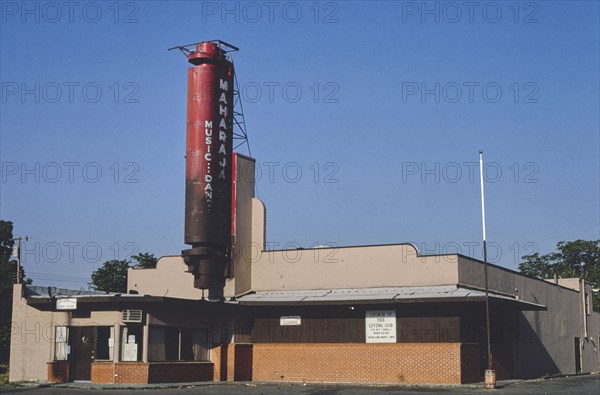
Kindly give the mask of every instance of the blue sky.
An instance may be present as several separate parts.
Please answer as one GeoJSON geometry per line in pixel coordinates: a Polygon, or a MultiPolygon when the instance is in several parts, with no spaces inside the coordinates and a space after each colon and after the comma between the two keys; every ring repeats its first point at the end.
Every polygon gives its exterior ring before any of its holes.
{"type": "Polygon", "coordinates": [[[1,218],[15,222],[15,235],[29,235],[23,264],[35,283],[81,287],[103,261],[146,250],[159,256],[178,254],[183,245],[184,164],[187,60],[167,47],[220,38],[241,48],[235,57],[252,151],[259,168],[258,195],[267,205],[267,236],[273,247],[311,246],[317,244],[351,245],[414,242],[423,253],[457,252],[481,258],[481,214],[477,163],[479,149],[485,150],[487,228],[491,262],[515,269],[522,254],[552,251],[559,240],[599,239],[599,149],[599,3],[594,1],[478,2],[471,7],[462,2],[193,2],[183,1],[79,2],[70,7],[61,2],[2,2],[0,30],[1,71],[1,218]]]}

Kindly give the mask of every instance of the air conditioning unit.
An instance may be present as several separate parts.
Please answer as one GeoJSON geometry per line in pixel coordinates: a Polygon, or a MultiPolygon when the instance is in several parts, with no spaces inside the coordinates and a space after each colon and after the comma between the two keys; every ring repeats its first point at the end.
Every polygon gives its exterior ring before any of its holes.
{"type": "Polygon", "coordinates": [[[125,310],[121,313],[123,313],[122,320],[123,322],[136,323],[141,323],[142,321],[142,310],[132,309],[128,310],[125,310]]]}

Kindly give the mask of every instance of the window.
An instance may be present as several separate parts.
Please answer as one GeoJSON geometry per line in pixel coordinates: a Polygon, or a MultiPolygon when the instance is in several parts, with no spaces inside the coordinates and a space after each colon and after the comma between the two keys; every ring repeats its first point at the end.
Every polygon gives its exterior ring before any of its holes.
{"type": "Polygon", "coordinates": [[[149,344],[148,357],[149,361],[210,361],[210,349],[212,345],[212,340],[209,331],[205,329],[199,329],[157,326],[150,326],[149,331],[149,344]]]}
{"type": "Polygon", "coordinates": [[[55,355],[54,359],[57,361],[63,361],[68,359],[68,355],[70,352],[70,348],[68,343],[69,333],[69,328],[65,326],[56,326],[55,329],[55,355]]]}
{"type": "Polygon", "coordinates": [[[140,361],[142,356],[143,334],[143,325],[127,325],[121,327],[121,361],[140,361]]]}
{"type": "Polygon", "coordinates": [[[97,360],[113,360],[114,342],[114,327],[110,326],[103,326],[101,327],[97,327],[96,334],[96,349],[95,356],[97,360]]]}
{"type": "Polygon", "coordinates": [[[193,330],[186,328],[181,328],[181,335],[180,360],[185,361],[192,361],[196,360],[194,356],[193,347],[193,330]]]}
{"type": "Polygon", "coordinates": [[[180,360],[179,355],[179,328],[168,327],[164,328],[165,332],[165,351],[166,359],[164,360],[171,361],[176,361],[180,360]]]}
{"type": "Polygon", "coordinates": [[[209,361],[211,356],[210,355],[210,350],[212,347],[212,336],[211,332],[207,329],[197,329],[192,331],[192,348],[193,356],[194,360],[199,361],[209,361]]]}

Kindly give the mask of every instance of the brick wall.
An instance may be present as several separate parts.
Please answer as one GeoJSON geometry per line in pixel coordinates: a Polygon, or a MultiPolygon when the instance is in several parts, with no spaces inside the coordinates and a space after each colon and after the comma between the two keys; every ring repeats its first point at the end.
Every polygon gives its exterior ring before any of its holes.
{"type": "Polygon", "coordinates": [[[212,349],[213,362],[154,363],[130,362],[93,362],[91,383],[143,384],[148,383],[189,382],[219,380],[254,381],[358,382],[366,383],[449,384],[480,382],[480,363],[479,344],[443,343],[405,343],[383,344],[350,343],[324,344],[308,343],[264,344],[230,344],[212,349]]]}
{"type": "Polygon", "coordinates": [[[148,364],[141,362],[124,362],[122,363],[115,363],[115,384],[148,384],[148,364]]]}
{"type": "Polygon", "coordinates": [[[91,382],[101,384],[113,383],[120,384],[148,384],[148,364],[141,362],[117,362],[115,363],[106,361],[108,362],[94,362],[91,366],[91,382]]]}
{"type": "Polygon", "coordinates": [[[154,383],[187,382],[212,381],[214,377],[213,363],[209,362],[174,362],[154,363],[132,362],[112,363],[114,362],[96,362],[92,363],[91,374],[91,382],[97,384],[108,384],[112,383],[123,384],[141,384],[154,383]]]}
{"type": "Polygon", "coordinates": [[[461,360],[461,343],[405,343],[383,344],[346,343],[340,344],[253,344],[252,371],[253,379],[257,381],[290,381],[335,382],[392,383],[405,383],[414,384],[421,383],[460,384],[463,379],[472,380],[474,376],[465,372],[464,378],[460,371],[463,366],[471,368],[472,360],[474,353],[470,347],[464,348],[470,352],[461,360]]]}
{"type": "Polygon", "coordinates": [[[150,363],[148,373],[148,383],[167,383],[190,382],[213,381],[213,373],[214,375],[213,363],[209,362],[185,362],[179,363],[176,362],[172,363],[150,363]]]}
{"type": "Polygon", "coordinates": [[[230,343],[213,348],[211,352],[212,358],[214,365],[214,381],[251,381],[253,376],[252,372],[253,360],[253,344],[230,343]]]}
{"type": "Polygon", "coordinates": [[[91,382],[99,384],[108,384],[113,383],[113,362],[93,362],[91,365],[91,382]]]}
{"type": "Polygon", "coordinates": [[[68,361],[54,361],[47,363],[48,371],[48,382],[55,383],[60,383],[69,382],[69,371],[70,365],[68,361]]]}
{"type": "Polygon", "coordinates": [[[213,376],[213,381],[226,381],[226,374],[225,376],[226,368],[226,353],[227,352],[223,353],[224,346],[219,345],[215,347],[211,350],[211,359],[214,365],[213,376]],[[224,353],[224,357],[222,356],[224,353]]]}
{"type": "Polygon", "coordinates": [[[224,357],[226,358],[225,363],[224,371],[226,371],[226,377],[227,381],[233,381],[235,374],[235,343],[225,345],[222,355],[222,359],[224,357]]]}

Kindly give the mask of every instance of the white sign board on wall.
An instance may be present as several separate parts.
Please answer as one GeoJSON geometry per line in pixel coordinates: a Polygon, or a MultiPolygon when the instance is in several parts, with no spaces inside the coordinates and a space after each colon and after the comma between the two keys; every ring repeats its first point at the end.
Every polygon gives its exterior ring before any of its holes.
{"type": "Polygon", "coordinates": [[[138,351],[138,345],[134,343],[126,343],[122,345],[123,349],[123,356],[122,360],[125,361],[137,361],[138,351]]]}
{"type": "Polygon", "coordinates": [[[301,317],[299,316],[281,316],[280,319],[280,326],[294,326],[301,325],[301,317]]]}
{"type": "Polygon", "coordinates": [[[58,343],[66,343],[67,341],[67,327],[65,326],[57,326],[56,329],[56,335],[55,342],[58,343]]]}
{"type": "Polygon", "coordinates": [[[59,310],[76,310],[77,306],[77,299],[75,298],[60,298],[56,299],[56,309],[59,310]]]}
{"type": "Polygon", "coordinates": [[[377,311],[366,311],[365,318],[365,331],[366,343],[396,343],[396,317],[395,310],[381,310],[377,311]]]}

